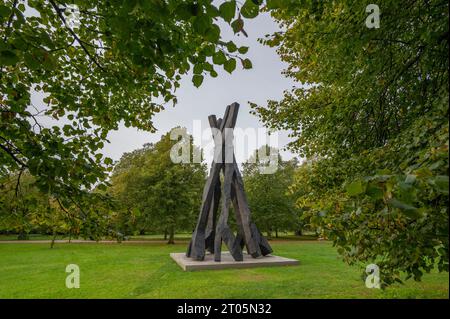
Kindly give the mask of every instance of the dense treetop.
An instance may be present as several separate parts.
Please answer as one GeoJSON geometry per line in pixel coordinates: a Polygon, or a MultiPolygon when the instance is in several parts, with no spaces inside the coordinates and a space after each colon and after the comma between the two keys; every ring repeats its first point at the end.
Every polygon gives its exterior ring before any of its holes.
{"type": "Polygon", "coordinates": [[[271,13],[285,30],[270,36],[264,43],[276,47],[282,60],[289,63],[285,74],[298,82],[296,88],[286,91],[282,101],[271,101],[265,106],[253,105],[255,111],[268,126],[292,130],[293,141],[290,147],[308,159],[298,170],[292,189],[298,194],[297,205],[308,213],[310,222],[322,228],[324,234],[339,247],[339,251],[349,263],[361,262],[363,266],[374,261],[380,266],[385,284],[400,280],[402,270],[419,281],[423,271],[430,271],[437,263],[439,270],[448,270],[448,83],[448,28],[448,2],[442,0],[405,2],[386,0],[377,2],[380,10],[380,28],[368,28],[365,23],[367,16],[366,7],[368,3],[351,1],[322,2],[314,1],[287,1],[271,13]]]}

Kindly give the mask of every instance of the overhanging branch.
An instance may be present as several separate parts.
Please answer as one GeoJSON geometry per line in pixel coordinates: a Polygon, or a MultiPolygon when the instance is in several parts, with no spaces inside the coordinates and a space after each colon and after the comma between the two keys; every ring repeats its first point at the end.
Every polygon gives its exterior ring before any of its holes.
{"type": "Polygon", "coordinates": [[[64,25],[70,33],[76,40],[84,51],[96,66],[100,68],[103,72],[104,71],[106,70],[99,64],[95,58],[84,45],[85,42],[81,40],[78,36],[71,28],[67,26],[66,20],[64,16],[61,11],[61,10],[53,0],[49,0],[50,3],[63,23],[64,25]]]}

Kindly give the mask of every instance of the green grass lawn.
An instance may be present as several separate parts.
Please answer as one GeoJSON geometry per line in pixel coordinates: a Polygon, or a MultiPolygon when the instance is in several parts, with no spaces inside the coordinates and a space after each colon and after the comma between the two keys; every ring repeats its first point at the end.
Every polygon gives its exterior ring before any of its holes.
{"type": "Polygon", "coordinates": [[[133,244],[58,244],[51,250],[48,244],[0,244],[0,298],[448,298],[449,277],[447,273],[433,273],[424,275],[421,283],[409,281],[404,285],[396,285],[384,291],[366,288],[361,278],[362,269],[348,266],[340,260],[335,250],[329,242],[291,241],[272,241],[275,254],[300,260],[300,265],[268,268],[213,270],[194,272],[184,272],[169,256],[169,252],[183,252],[186,247],[186,242],[173,245],[159,243],[133,244]],[[81,287],[77,289],[66,289],[65,284],[65,266],[71,263],[79,264],[81,274],[81,287]]]}

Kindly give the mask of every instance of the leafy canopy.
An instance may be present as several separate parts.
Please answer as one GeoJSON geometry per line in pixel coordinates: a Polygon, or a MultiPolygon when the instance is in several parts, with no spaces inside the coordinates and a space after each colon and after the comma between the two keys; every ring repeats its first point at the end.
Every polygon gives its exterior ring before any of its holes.
{"type": "Polygon", "coordinates": [[[366,265],[372,261],[380,266],[382,279],[386,285],[399,280],[402,271],[419,281],[423,271],[429,271],[436,265],[440,271],[448,271],[448,48],[448,2],[439,0],[414,2],[409,4],[392,0],[377,1],[381,13],[379,30],[365,27],[367,2],[271,1],[272,14],[285,30],[272,35],[262,42],[276,47],[280,56],[288,65],[285,74],[298,82],[298,86],[284,93],[282,101],[269,101],[266,106],[253,105],[254,110],[269,127],[291,130],[293,139],[290,147],[308,160],[297,172],[294,187],[298,196],[297,205],[307,211],[312,223],[321,227],[325,235],[335,242],[347,262],[366,265]]]}
{"type": "MultiPolygon", "coordinates": [[[[70,205],[70,199],[77,199],[99,182],[105,179],[107,171],[112,169],[112,160],[100,154],[110,130],[117,129],[119,123],[153,132],[155,128],[152,121],[154,114],[161,111],[168,102],[176,103],[175,91],[182,76],[193,68],[193,85],[200,86],[205,75],[218,76],[215,67],[222,66],[230,73],[236,68],[236,59],[240,59],[244,68],[250,68],[249,60],[240,56],[248,51],[222,39],[218,21],[222,20],[237,32],[244,32],[244,19],[256,16],[260,5],[248,0],[241,6],[235,0],[226,1],[218,7],[209,0],[168,1],[118,0],[85,1],[29,0],[25,1],[7,0],[0,5],[0,175],[5,175],[13,171],[26,170],[36,178],[36,185],[45,193],[50,192],[60,197],[64,206],[70,205]],[[69,5],[76,4],[79,9],[79,24],[71,23],[69,5]],[[48,127],[39,122],[42,115],[53,117],[57,125],[48,127]],[[45,109],[35,107],[31,98],[43,98],[45,109]]],[[[106,185],[96,185],[103,190],[106,185]]]]}

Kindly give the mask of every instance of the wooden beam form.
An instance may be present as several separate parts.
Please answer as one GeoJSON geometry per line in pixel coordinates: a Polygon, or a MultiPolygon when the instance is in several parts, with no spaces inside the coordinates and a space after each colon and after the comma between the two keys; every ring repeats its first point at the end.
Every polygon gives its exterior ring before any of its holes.
{"type": "Polygon", "coordinates": [[[272,249],[267,241],[252,221],[250,211],[244,189],[244,184],[232,148],[232,144],[226,142],[232,140],[232,136],[224,136],[231,133],[235,125],[239,108],[238,102],[227,106],[223,119],[216,120],[215,114],[208,117],[215,142],[221,137],[221,143],[215,145],[215,158],[212,163],[209,175],[204,188],[202,202],[196,228],[193,233],[186,255],[196,260],[204,260],[206,250],[214,254],[214,260],[218,262],[221,260],[221,246],[224,241],[235,261],[243,261],[243,247],[245,246],[248,254],[255,258],[272,253],[272,249]],[[228,225],[229,210],[231,203],[234,208],[238,230],[236,236],[228,225]],[[218,220],[216,223],[219,204],[222,198],[222,209],[218,220]],[[220,171],[223,171],[223,186],[220,181],[220,171]],[[233,161],[229,163],[225,162],[230,158],[231,153],[233,161]]]}

